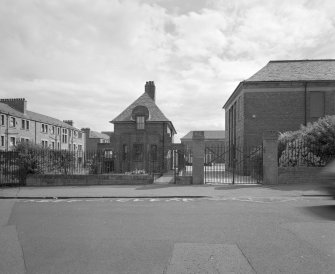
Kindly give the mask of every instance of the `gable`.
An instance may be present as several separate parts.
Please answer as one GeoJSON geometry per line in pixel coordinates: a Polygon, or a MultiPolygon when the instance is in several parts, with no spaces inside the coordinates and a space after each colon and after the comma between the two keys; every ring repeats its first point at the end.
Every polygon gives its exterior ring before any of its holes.
{"type": "Polygon", "coordinates": [[[149,113],[149,115],[147,121],[152,122],[170,122],[158,107],[154,101],[150,97],[147,93],[144,93],[136,100],[115,118],[111,121],[112,123],[119,122],[125,122],[134,121],[134,119],[132,116],[133,110],[137,107],[143,106],[147,108],[149,113]]]}

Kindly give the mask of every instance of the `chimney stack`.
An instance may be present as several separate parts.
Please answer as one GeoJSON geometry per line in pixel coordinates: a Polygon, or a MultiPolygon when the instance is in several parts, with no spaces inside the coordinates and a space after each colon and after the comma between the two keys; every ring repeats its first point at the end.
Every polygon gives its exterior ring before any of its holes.
{"type": "Polygon", "coordinates": [[[155,101],[155,86],[154,81],[147,81],[145,85],[145,93],[147,93],[152,100],[155,101]]]}
{"type": "Polygon", "coordinates": [[[25,98],[12,98],[10,99],[0,99],[0,102],[6,104],[10,107],[24,114],[25,114],[26,110],[27,100],[26,102],[25,98]]]}
{"type": "Polygon", "coordinates": [[[73,120],[63,120],[63,122],[71,126],[73,126],[73,120]]]}

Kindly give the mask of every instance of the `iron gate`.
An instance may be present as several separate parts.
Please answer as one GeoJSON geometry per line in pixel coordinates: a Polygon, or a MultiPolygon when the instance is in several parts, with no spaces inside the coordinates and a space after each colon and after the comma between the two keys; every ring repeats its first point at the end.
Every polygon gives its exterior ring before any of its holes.
{"type": "Polygon", "coordinates": [[[263,147],[261,146],[250,148],[239,148],[235,146],[228,147],[226,146],[218,146],[216,147],[205,147],[205,159],[204,176],[206,184],[257,184],[262,182],[263,176],[263,147]]]}
{"type": "Polygon", "coordinates": [[[183,149],[177,149],[173,150],[173,161],[174,179],[174,183],[177,183],[179,177],[186,176],[192,176],[192,155],[191,150],[185,148],[183,149]]]}

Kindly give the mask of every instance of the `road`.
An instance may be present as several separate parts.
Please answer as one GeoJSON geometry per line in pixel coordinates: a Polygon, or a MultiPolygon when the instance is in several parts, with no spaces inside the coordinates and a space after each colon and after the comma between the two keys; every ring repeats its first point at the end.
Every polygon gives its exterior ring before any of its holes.
{"type": "MultiPolygon", "coordinates": [[[[188,199],[151,198],[107,199],[79,199],[53,200],[29,199],[1,201],[1,208],[11,207],[7,225],[3,225],[2,230],[8,227],[15,228],[19,246],[22,251],[23,267],[26,273],[153,273],[268,273],[335,273],[335,200],[316,197],[220,197],[216,198],[188,199]]],[[[6,273],[6,269],[2,269],[1,273],[6,273]]]]}

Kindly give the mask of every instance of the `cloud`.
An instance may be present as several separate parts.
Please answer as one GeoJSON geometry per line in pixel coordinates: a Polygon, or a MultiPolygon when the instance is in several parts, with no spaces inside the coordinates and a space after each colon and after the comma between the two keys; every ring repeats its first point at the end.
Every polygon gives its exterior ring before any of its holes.
{"type": "Polygon", "coordinates": [[[335,1],[265,1],[257,0],[223,1],[131,0],[83,0],[51,1],[5,0],[0,2],[0,97],[27,97],[29,109],[62,119],[73,119],[78,127],[90,127],[95,130],[111,130],[110,121],[144,92],[145,81],[154,80],[157,87],[157,103],[164,113],[174,124],[180,138],[190,130],[201,129],[224,129],[224,112],[221,108],[239,82],[255,73],[271,59],[335,58],[335,20],[333,16],[335,9],[335,1]]]}

